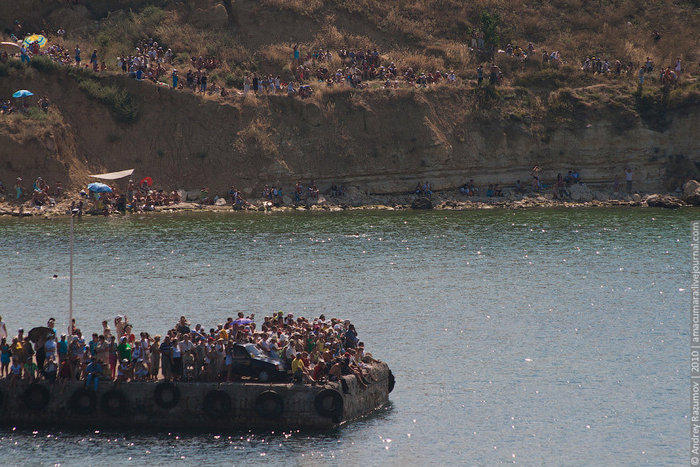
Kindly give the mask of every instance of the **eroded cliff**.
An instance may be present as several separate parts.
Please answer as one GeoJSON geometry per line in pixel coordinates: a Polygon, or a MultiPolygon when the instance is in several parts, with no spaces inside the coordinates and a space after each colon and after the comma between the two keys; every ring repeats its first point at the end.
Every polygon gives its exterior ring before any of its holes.
{"type": "MultiPolygon", "coordinates": [[[[0,116],[0,177],[7,182],[20,175],[27,179],[41,176],[63,181],[75,187],[88,181],[87,173],[136,168],[136,176],[151,176],[164,188],[197,189],[204,186],[222,194],[233,184],[247,193],[256,193],[267,182],[289,189],[297,180],[315,180],[323,189],[333,181],[374,193],[408,192],[420,180],[430,180],[436,189],[454,188],[471,177],[479,184],[493,183],[511,184],[517,179],[526,180],[533,165],[541,166],[546,180],[575,167],[589,183],[608,184],[628,166],[633,166],[637,188],[648,191],[674,190],[685,178],[697,176],[700,146],[696,135],[700,125],[700,104],[695,97],[681,101],[648,102],[624,89],[604,86],[547,92],[516,88],[480,90],[442,86],[427,90],[337,90],[325,92],[306,100],[279,95],[235,97],[227,99],[205,98],[117,75],[96,80],[60,69],[46,74],[30,68],[21,75],[22,86],[51,99],[53,107],[47,116],[0,116]],[[82,83],[86,79],[127,92],[137,114],[127,123],[113,106],[93,98],[82,83]]],[[[19,72],[0,79],[0,95],[8,95],[18,87],[19,72]]]]}

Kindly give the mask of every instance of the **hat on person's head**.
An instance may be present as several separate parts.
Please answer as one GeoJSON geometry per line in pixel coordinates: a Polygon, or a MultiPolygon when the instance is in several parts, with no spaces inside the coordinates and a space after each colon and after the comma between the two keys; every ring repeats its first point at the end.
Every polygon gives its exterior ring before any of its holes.
{"type": "Polygon", "coordinates": [[[122,336],[120,339],[120,341],[124,341],[128,338],[126,336],[122,336]]]}
{"type": "Polygon", "coordinates": [[[128,359],[122,359],[121,362],[124,363],[129,363],[128,359]]]}
{"type": "Polygon", "coordinates": [[[24,332],[24,329],[23,328],[19,328],[18,331],[18,333],[20,333],[24,332]]]}

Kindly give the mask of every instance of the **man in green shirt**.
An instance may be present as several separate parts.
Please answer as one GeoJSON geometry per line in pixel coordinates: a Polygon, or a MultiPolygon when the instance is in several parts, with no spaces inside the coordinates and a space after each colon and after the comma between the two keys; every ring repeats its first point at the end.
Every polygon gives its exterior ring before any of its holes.
{"type": "Polygon", "coordinates": [[[120,343],[117,347],[117,351],[119,356],[120,361],[125,359],[130,362],[132,355],[132,347],[127,340],[126,336],[121,336],[120,343]]]}

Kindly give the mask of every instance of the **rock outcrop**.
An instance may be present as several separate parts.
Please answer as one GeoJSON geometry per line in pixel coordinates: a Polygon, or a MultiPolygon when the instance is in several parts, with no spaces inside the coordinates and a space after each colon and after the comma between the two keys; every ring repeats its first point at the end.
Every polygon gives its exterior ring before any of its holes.
{"type": "Polygon", "coordinates": [[[679,208],[683,206],[683,201],[679,198],[668,195],[653,194],[646,198],[646,204],[650,207],[658,207],[670,209],[675,209],[679,208]]]}
{"type": "Polygon", "coordinates": [[[594,195],[590,188],[584,184],[574,184],[568,188],[571,195],[571,198],[573,201],[586,202],[590,201],[594,199],[594,195]]]}
{"type": "Polygon", "coordinates": [[[414,209],[418,210],[420,209],[424,210],[428,210],[433,208],[433,204],[431,200],[429,198],[421,197],[420,198],[416,198],[411,204],[411,208],[414,209]]]}
{"type": "Polygon", "coordinates": [[[685,202],[696,206],[700,205],[700,183],[696,180],[691,180],[686,182],[683,187],[682,198],[685,202]]]}

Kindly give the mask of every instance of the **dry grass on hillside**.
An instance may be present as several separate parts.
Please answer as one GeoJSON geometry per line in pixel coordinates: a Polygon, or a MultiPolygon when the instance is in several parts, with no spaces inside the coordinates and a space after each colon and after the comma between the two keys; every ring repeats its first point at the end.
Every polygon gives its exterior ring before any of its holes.
{"type": "MultiPolygon", "coordinates": [[[[245,0],[237,3],[240,16],[253,10],[261,16],[266,10],[286,12],[289,18],[284,30],[293,30],[290,40],[299,42],[303,53],[315,48],[337,50],[341,48],[355,49],[378,48],[385,62],[395,62],[399,68],[411,67],[420,71],[453,70],[463,79],[473,79],[475,66],[491,59],[488,53],[476,54],[469,49],[472,32],[493,26],[486,40],[495,50],[511,43],[525,47],[531,40],[538,50],[559,50],[565,63],[576,69],[588,55],[638,64],[650,55],[658,65],[669,65],[680,56],[688,70],[697,71],[700,52],[700,0],[650,0],[644,3],[633,0],[528,0],[516,1],[494,0],[395,0],[383,2],[376,0],[245,0]],[[293,31],[298,15],[308,19],[302,24],[317,24],[316,29],[305,26],[293,31]],[[661,39],[655,41],[652,31],[660,31],[661,39]]],[[[113,67],[117,56],[133,53],[136,41],[151,36],[162,45],[172,48],[176,55],[175,67],[188,69],[190,56],[206,55],[219,57],[221,65],[212,72],[212,78],[229,86],[239,86],[246,70],[283,75],[291,70],[291,43],[260,39],[258,28],[276,28],[275,24],[250,24],[245,22],[237,29],[195,26],[191,19],[192,11],[176,0],[161,0],[154,6],[118,10],[99,20],[97,29],[91,27],[75,33],[66,44],[70,50],[78,39],[85,50],[96,48],[109,67],[113,67]]],[[[529,60],[523,64],[497,53],[496,58],[508,80],[519,80],[540,72],[539,59],[529,60]]],[[[195,1],[197,8],[216,5],[216,0],[195,1]]],[[[572,85],[581,80],[572,74],[573,81],[565,84],[572,85]]],[[[331,67],[339,67],[342,63],[332,62],[331,67]]],[[[46,24],[50,31],[58,25],[46,24]]]]}

